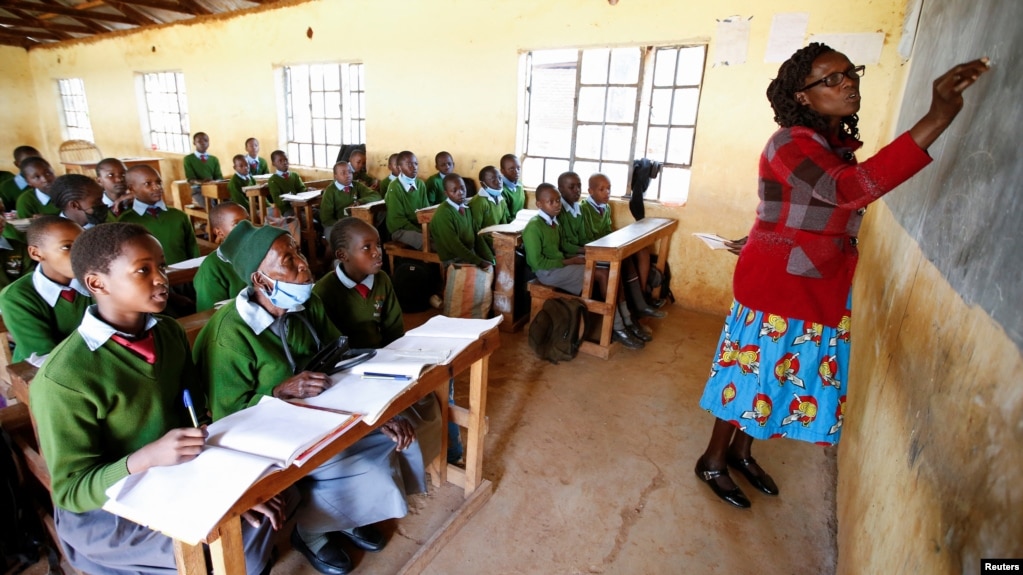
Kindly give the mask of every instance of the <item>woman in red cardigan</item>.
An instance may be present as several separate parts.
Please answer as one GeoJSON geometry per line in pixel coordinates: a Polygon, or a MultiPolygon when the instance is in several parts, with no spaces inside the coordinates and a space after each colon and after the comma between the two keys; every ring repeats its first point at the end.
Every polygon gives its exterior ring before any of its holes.
{"type": "Polygon", "coordinates": [[[947,128],[963,106],[962,92],[989,68],[986,58],[958,65],[934,81],[931,109],[907,132],[860,164],[853,154],[862,144],[858,139],[859,83],[865,69],[824,44],[812,43],[784,62],[766,91],[780,129],[771,136],[760,158],[758,215],[740,254],[733,280],[734,301],[720,338],[711,375],[699,404],[717,417],[708,447],[696,463],[695,473],[724,501],[745,509],[751,502],[728,474],[728,466],[738,471],[757,489],[771,496],[779,493],[774,481],[751,456],[752,440],[785,437],[826,445],[837,444],[841,433],[849,360],[850,287],[858,256],[856,237],[865,207],[916,173],[931,161],[925,149],[947,128]]]}

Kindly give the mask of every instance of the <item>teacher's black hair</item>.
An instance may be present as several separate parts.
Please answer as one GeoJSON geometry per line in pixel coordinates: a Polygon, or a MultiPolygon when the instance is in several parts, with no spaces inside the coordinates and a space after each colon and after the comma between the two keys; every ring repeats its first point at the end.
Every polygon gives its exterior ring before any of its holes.
{"type": "MultiPolygon", "coordinates": [[[[807,106],[799,104],[794,95],[803,88],[806,78],[810,73],[814,62],[819,56],[835,50],[822,43],[810,43],[809,45],[797,51],[780,66],[777,77],[770,82],[766,94],[775,113],[774,120],[781,127],[803,126],[824,134],[829,130],[825,118],[807,106]]],[[[858,140],[858,115],[843,116],[841,128],[845,135],[858,140]]]]}

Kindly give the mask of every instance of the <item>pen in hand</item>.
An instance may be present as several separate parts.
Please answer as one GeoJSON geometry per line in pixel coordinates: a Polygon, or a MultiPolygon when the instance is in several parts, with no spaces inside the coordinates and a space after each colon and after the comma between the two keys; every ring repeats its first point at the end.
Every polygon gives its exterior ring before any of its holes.
{"type": "Polygon", "coordinates": [[[183,400],[184,404],[188,411],[192,421],[194,427],[198,428],[199,426],[194,406],[189,390],[185,389],[183,392],[183,400]]]}

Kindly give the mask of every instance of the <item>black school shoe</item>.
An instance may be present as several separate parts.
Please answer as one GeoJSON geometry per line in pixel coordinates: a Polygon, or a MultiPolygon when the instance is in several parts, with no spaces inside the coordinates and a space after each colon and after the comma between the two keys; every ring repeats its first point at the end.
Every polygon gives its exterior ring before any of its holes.
{"type": "Polygon", "coordinates": [[[738,459],[726,458],[727,465],[740,472],[753,487],[766,494],[774,496],[779,494],[779,489],[771,476],[759,466],[754,458],[750,457],[745,459],[738,459]],[[752,466],[757,465],[761,472],[760,476],[754,472],[752,466]]]}
{"type": "Polygon", "coordinates": [[[298,534],[297,530],[292,530],[291,543],[293,548],[301,553],[318,572],[327,575],[346,575],[352,571],[354,566],[342,544],[343,538],[341,532],[332,532],[325,534],[328,540],[318,553],[313,553],[298,534]]]}
{"type": "Polygon", "coordinates": [[[345,536],[357,547],[365,551],[372,552],[379,552],[386,546],[386,540],[382,532],[370,525],[366,525],[348,530],[343,530],[339,532],[345,536]]]}
{"type": "Polygon", "coordinates": [[[709,486],[716,496],[727,503],[739,508],[750,508],[752,504],[739,487],[729,490],[724,489],[717,484],[716,479],[722,476],[729,476],[727,469],[715,470],[707,469],[704,465],[702,459],[699,459],[695,468],[695,473],[698,478],[709,486]]]}
{"type": "Polygon", "coordinates": [[[644,347],[644,342],[633,335],[631,331],[626,328],[625,329],[612,331],[612,342],[619,342],[624,346],[631,349],[640,349],[644,347]]]}

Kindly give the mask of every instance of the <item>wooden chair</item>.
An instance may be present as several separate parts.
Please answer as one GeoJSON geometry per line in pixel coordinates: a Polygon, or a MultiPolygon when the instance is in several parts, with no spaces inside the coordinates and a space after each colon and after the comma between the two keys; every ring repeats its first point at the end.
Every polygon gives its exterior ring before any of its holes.
{"type": "MultiPolygon", "coordinates": [[[[399,257],[414,259],[428,263],[441,263],[438,254],[430,249],[429,223],[432,219],[438,206],[433,206],[417,210],[417,219],[421,226],[423,237],[423,247],[419,250],[397,241],[389,241],[384,244],[384,250],[388,256],[391,273],[395,270],[394,258],[399,257]]],[[[445,270],[441,269],[442,275],[445,270]]]]}
{"type": "Polygon", "coordinates": [[[169,205],[185,212],[186,207],[192,204],[192,197],[191,184],[186,180],[175,180],[165,190],[165,197],[168,191],[170,196],[169,201],[164,200],[169,205]]]}
{"type": "Polygon", "coordinates": [[[267,217],[268,195],[268,184],[264,183],[258,185],[242,187],[245,193],[249,203],[249,207],[250,219],[254,225],[263,225],[266,221],[267,217]]]}
{"type": "Polygon", "coordinates": [[[59,148],[59,157],[61,162],[100,162],[104,157],[98,147],[92,142],[84,140],[69,140],[62,143],[59,148]]]}

